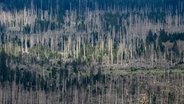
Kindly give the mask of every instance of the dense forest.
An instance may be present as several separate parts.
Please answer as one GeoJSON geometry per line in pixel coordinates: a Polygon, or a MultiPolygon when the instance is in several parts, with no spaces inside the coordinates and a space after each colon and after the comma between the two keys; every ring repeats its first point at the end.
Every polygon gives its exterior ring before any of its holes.
{"type": "Polygon", "coordinates": [[[183,77],[184,67],[184,0],[0,0],[0,91],[0,103],[5,104],[97,104],[129,104],[133,103],[140,104],[180,104],[184,103],[183,77]]]}

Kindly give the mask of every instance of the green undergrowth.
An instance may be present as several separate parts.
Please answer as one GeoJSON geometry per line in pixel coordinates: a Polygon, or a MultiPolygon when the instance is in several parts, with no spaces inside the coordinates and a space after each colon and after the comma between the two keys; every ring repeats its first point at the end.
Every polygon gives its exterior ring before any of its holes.
{"type": "Polygon", "coordinates": [[[167,70],[163,69],[148,69],[150,70],[141,69],[143,70],[139,69],[135,70],[129,69],[125,70],[111,69],[103,70],[102,72],[103,74],[114,75],[122,75],[137,74],[156,74],[171,73],[184,73],[184,68],[179,68],[181,69],[177,68],[179,69],[171,69],[167,70]]]}

